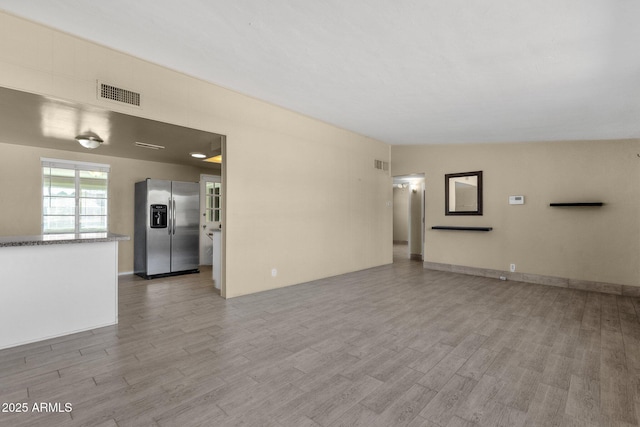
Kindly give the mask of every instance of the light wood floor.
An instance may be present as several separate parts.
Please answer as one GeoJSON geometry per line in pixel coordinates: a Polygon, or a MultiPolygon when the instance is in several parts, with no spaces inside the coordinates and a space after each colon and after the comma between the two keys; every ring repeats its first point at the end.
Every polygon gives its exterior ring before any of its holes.
{"type": "Polygon", "coordinates": [[[147,281],[134,277],[120,279],[120,325],[0,351],[0,402],[14,402],[72,403],[72,413],[0,414],[1,426],[193,426],[543,426],[638,425],[640,406],[640,299],[424,270],[420,262],[401,259],[395,264],[226,301],[211,290],[209,269],[199,274],[147,281]]]}

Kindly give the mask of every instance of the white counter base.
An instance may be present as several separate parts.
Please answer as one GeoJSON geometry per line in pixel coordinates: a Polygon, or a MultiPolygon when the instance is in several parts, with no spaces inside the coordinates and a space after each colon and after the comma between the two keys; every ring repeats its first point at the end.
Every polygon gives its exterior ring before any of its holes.
{"type": "Polygon", "coordinates": [[[118,320],[118,241],[91,243],[4,247],[0,247],[0,349],[115,324],[118,320]]]}

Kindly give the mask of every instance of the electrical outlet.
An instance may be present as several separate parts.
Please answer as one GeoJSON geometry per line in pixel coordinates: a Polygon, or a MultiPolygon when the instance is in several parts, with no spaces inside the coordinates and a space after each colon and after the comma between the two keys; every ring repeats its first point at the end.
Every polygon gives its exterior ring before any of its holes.
{"type": "Polygon", "coordinates": [[[512,263],[511,265],[510,263],[510,272],[515,272],[516,270],[516,264],[512,263]]]}
{"type": "Polygon", "coordinates": [[[277,270],[276,268],[272,268],[271,273],[272,277],[276,277],[277,275],[277,270]]]}

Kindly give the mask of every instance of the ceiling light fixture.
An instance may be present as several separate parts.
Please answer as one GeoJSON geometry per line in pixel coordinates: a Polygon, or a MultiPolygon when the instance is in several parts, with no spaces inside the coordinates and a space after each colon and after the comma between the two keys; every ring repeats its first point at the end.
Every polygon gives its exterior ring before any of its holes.
{"type": "Polygon", "coordinates": [[[200,159],[203,159],[207,157],[205,154],[198,152],[192,152],[188,154],[192,157],[200,159]]]}
{"type": "Polygon", "coordinates": [[[82,135],[79,135],[74,138],[85,148],[90,149],[94,149],[101,145],[104,141],[101,138],[94,134],[86,134],[82,135]]]}
{"type": "Polygon", "coordinates": [[[204,159],[204,161],[213,163],[217,163],[221,164],[222,162],[222,155],[219,155],[204,159]]]}

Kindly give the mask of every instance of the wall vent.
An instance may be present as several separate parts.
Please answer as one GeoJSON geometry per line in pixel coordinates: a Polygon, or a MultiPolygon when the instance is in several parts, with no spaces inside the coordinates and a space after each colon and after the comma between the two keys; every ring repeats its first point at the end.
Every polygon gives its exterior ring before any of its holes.
{"type": "Polygon", "coordinates": [[[374,168],[385,171],[388,171],[389,169],[389,162],[387,162],[380,160],[374,160],[374,168]]]}
{"type": "Polygon", "coordinates": [[[135,106],[140,107],[141,103],[141,97],[140,93],[134,92],[98,81],[98,98],[113,101],[119,102],[135,106]]]}

